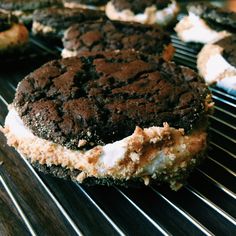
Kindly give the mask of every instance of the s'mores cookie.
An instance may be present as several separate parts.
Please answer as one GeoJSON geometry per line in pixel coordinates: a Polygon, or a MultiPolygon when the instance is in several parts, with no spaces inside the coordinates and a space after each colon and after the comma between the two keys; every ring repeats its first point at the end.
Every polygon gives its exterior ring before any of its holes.
{"type": "Polygon", "coordinates": [[[170,24],[176,17],[177,13],[179,12],[179,8],[175,0],[165,0],[167,1],[159,0],[112,0],[107,3],[105,10],[108,17],[112,20],[118,20],[123,21],[136,22],[146,24],[157,24],[161,26],[166,26],[170,24]]]}
{"type": "Polygon", "coordinates": [[[193,42],[205,44],[208,43],[212,43],[230,35],[232,32],[236,32],[236,12],[231,12],[227,10],[222,8],[216,7],[205,2],[200,3],[193,3],[188,5],[187,7],[189,15],[184,17],[176,26],[175,29],[179,38],[183,41],[188,42],[193,42]]]}
{"type": "Polygon", "coordinates": [[[33,164],[41,170],[52,173],[61,177],[67,177],[80,183],[117,184],[127,185],[131,182],[148,184],[160,182],[169,183],[172,189],[178,189],[189,173],[204,157],[207,147],[207,115],[210,111],[212,106],[210,93],[203,80],[193,71],[185,67],[178,66],[172,62],[165,62],[157,57],[132,51],[114,51],[110,52],[87,52],[82,56],[56,60],[49,62],[27,76],[19,83],[14,101],[10,107],[3,130],[8,140],[8,144],[13,146],[33,164]]]}
{"type": "Polygon", "coordinates": [[[62,4],[61,0],[36,0],[38,1],[32,0],[1,0],[0,3],[0,9],[7,10],[5,11],[10,11],[11,13],[19,18],[19,20],[25,23],[30,23],[32,20],[32,15],[34,10],[47,7],[58,5],[62,5],[62,4]]]}
{"type": "Polygon", "coordinates": [[[10,13],[5,11],[0,10],[0,54],[5,52],[10,51],[21,48],[28,42],[28,38],[29,36],[27,28],[21,23],[19,23],[17,18],[10,13]]]}
{"type": "Polygon", "coordinates": [[[41,36],[45,38],[54,39],[61,39],[63,36],[64,31],[73,24],[75,23],[82,22],[88,20],[95,20],[104,17],[104,15],[99,11],[92,10],[86,9],[75,9],[56,7],[50,7],[52,8],[47,8],[35,11],[33,15],[33,23],[32,30],[35,35],[41,36]]]}
{"type": "Polygon", "coordinates": [[[197,61],[197,65],[199,72],[205,80],[207,84],[215,84],[225,90],[229,93],[236,95],[236,35],[233,34],[212,44],[206,44],[202,49],[198,55],[197,61]]]}
{"type": "Polygon", "coordinates": [[[70,8],[80,8],[96,10],[105,10],[105,6],[108,1],[109,0],[63,0],[64,6],[70,8]]]}
{"type": "Polygon", "coordinates": [[[87,51],[102,51],[113,50],[134,49],[134,50],[150,54],[162,56],[165,60],[171,60],[174,54],[174,48],[171,43],[171,39],[168,33],[164,32],[163,30],[156,26],[144,25],[137,23],[120,22],[118,21],[103,20],[103,21],[84,22],[71,26],[64,34],[63,42],[64,48],[62,52],[62,56],[65,57],[76,56],[80,54],[80,52],[87,51]]]}

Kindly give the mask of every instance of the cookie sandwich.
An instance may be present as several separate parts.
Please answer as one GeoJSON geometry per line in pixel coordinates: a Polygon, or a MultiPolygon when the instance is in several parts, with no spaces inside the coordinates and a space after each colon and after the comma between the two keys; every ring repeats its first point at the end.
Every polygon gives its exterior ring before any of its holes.
{"type": "Polygon", "coordinates": [[[198,55],[197,62],[197,67],[200,73],[205,80],[207,84],[215,84],[226,91],[231,94],[236,95],[236,35],[233,34],[212,44],[206,44],[202,49],[198,55]]]}
{"type": "Polygon", "coordinates": [[[118,184],[126,186],[130,184],[149,184],[163,182],[168,183],[172,189],[178,189],[191,171],[204,158],[207,147],[207,114],[211,111],[212,105],[210,93],[203,80],[193,71],[185,67],[178,66],[172,62],[166,62],[159,58],[133,51],[115,51],[110,52],[87,52],[82,56],[62,59],[49,62],[27,76],[18,85],[15,98],[6,118],[4,132],[10,145],[14,147],[34,165],[41,170],[62,177],[66,177],[83,184],[104,184],[109,185],[118,184]]]}
{"type": "Polygon", "coordinates": [[[202,2],[200,3],[192,3],[187,6],[188,16],[183,17],[183,19],[176,25],[175,30],[178,36],[182,41],[189,42],[193,42],[205,44],[208,43],[212,43],[228,36],[233,32],[236,32],[236,12],[231,12],[228,10],[214,6],[206,2],[202,2]]]}
{"type": "Polygon", "coordinates": [[[112,0],[107,3],[105,11],[109,19],[114,20],[127,21],[132,22],[136,22],[146,24],[157,24],[161,26],[167,26],[174,21],[179,11],[179,8],[175,0],[167,0],[165,1],[161,0],[112,0]]]}
{"type": "Polygon", "coordinates": [[[33,15],[33,22],[32,31],[35,35],[50,39],[61,39],[65,30],[75,23],[82,22],[88,20],[96,20],[101,18],[105,16],[100,12],[102,11],[97,11],[86,9],[74,9],[58,7],[50,7],[52,8],[47,8],[35,11],[33,15]]]}

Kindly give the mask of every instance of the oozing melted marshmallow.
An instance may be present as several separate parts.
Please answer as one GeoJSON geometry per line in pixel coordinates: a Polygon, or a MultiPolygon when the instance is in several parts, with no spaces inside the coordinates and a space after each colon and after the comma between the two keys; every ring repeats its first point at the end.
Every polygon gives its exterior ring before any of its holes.
{"type": "Polygon", "coordinates": [[[223,48],[215,44],[208,44],[203,47],[198,56],[197,63],[197,67],[200,73],[208,84],[217,83],[217,86],[221,87],[223,89],[232,94],[236,94],[236,68],[230,64],[229,63],[223,56],[223,48]]]}
{"type": "Polygon", "coordinates": [[[198,16],[192,13],[189,13],[189,15],[184,17],[176,26],[175,29],[179,38],[183,41],[188,42],[196,42],[205,44],[206,43],[211,43],[219,40],[229,35],[230,35],[230,33],[226,31],[222,31],[218,32],[210,28],[205,22],[205,21],[198,16]]]}

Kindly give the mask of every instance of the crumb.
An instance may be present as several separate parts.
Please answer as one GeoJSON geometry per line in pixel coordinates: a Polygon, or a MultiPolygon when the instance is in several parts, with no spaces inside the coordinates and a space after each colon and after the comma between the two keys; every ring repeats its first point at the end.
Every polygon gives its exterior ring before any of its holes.
{"type": "Polygon", "coordinates": [[[88,175],[84,172],[82,172],[76,177],[76,181],[79,181],[77,182],[82,183],[83,181],[87,176],[88,175]]]}
{"type": "Polygon", "coordinates": [[[141,178],[143,179],[145,185],[148,186],[150,182],[150,177],[149,176],[145,176],[141,178]]]}
{"type": "Polygon", "coordinates": [[[86,145],[87,141],[85,139],[81,139],[80,141],[79,139],[78,147],[81,147],[86,145]]]}

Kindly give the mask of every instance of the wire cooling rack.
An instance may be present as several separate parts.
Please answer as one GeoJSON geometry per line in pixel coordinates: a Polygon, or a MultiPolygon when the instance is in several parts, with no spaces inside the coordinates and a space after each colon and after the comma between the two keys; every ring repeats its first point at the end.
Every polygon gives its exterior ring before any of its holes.
{"type": "MultiPolygon", "coordinates": [[[[0,132],[0,235],[236,235],[236,206],[235,202],[236,194],[235,176],[236,168],[235,158],[236,116],[236,98],[222,91],[215,87],[211,87],[215,104],[215,114],[210,116],[211,124],[211,141],[208,156],[204,163],[195,170],[190,177],[187,185],[177,192],[173,192],[164,186],[156,187],[146,187],[134,189],[128,189],[117,187],[106,187],[102,186],[86,187],[67,181],[44,175],[34,170],[28,162],[17,153],[14,149],[7,146],[4,136],[0,132]]],[[[37,49],[36,57],[28,54],[21,58],[21,62],[10,62],[0,70],[0,124],[3,125],[7,110],[7,106],[12,102],[17,84],[25,75],[44,62],[60,55],[58,48],[47,46],[35,38],[31,38],[31,47],[37,49]]],[[[173,35],[172,40],[176,48],[175,61],[180,64],[196,69],[196,56],[197,50],[181,42],[173,35]]]]}

